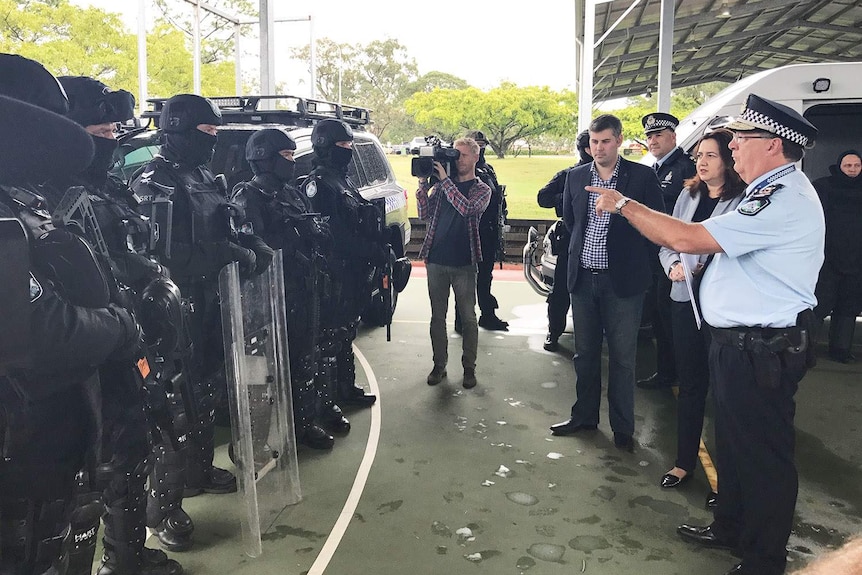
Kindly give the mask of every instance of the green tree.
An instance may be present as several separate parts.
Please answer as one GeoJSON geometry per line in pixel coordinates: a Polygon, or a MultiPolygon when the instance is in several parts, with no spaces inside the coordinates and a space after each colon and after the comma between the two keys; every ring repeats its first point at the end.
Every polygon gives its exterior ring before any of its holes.
{"type": "Polygon", "coordinates": [[[544,134],[552,134],[561,137],[570,137],[576,130],[577,104],[575,94],[568,91],[555,92],[546,87],[520,87],[507,82],[485,93],[473,87],[458,90],[442,89],[416,93],[405,102],[407,112],[412,114],[417,123],[429,131],[440,133],[446,139],[455,138],[470,129],[482,130],[488,139],[491,148],[499,158],[503,158],[514,142],[522,139],[526,141],[544,134]]]}

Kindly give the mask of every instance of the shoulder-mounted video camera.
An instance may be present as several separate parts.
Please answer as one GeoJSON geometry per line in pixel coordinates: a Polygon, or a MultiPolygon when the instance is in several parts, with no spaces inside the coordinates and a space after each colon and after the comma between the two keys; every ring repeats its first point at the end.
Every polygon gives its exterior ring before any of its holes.
{"type": "Polygon", "coordinates": [[[450,146],[444,146],[438,136],[425,136],[426,146],[419,147],[418,157],[413,158],[411,162],[411,173],[414,177],[423,178],[431,178],[435,175],[433,161],[439,161],[445,168],[447,175],[451,175],[457,161],[460,156],[460,151],[450,146]]]}

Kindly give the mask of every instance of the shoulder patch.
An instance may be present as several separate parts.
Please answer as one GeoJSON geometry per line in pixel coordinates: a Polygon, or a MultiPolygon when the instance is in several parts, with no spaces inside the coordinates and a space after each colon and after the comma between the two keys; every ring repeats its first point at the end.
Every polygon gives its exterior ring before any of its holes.
{"type": "Polygon", "coordinates": [[[760,189],[756,191],[751,195],[749,199],[767,198],[773,194],[776,191],[784,187],[784,185],[780,183],[774,183],[760,189]]]}
{"type": "Polygon", "coordinates": [[[31,272],[30,275],[29,285],[30,295],[30,303],[33,303],[41,297],[43,293],[43,289],[41,285],[31,272]]]}
{"type": "Polygon", "coordinates": [[[752,198],[738,206],[737,211],[743,215],[752,216],[760,212],[772,202],[767,197],[758,198],[752,195],[752,198]]]}
{"type": "Polygon", "coordinates": [[[311,179],[307,184],[305,190],[307,197],[312,198],[316,196],[317,192],[317,188],[315,180],[311,179]]]}

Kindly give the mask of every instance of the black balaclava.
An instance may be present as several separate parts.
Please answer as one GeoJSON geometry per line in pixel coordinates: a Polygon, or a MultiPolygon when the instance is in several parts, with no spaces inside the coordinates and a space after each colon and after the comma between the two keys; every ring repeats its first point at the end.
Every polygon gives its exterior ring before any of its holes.
{"type": "Polygon", "coordinates": [[[246,146],[246,157],[256,178],[268,175],[276,179],[281,185],[292,184],[295,173],[295,161],[284,158],[279,152],[283,150],[296,150],[296,142],[282,130],[274,128],[267,128],[256,131],[249,139],[246,146]]]}
{"type": "Polygon", "coordinates": [[[336,142],[353,141],[353,132],[349,125],[338,119],[324,119],[317,123],[313,130],[311,138],[313,148],[319,164],[346,173],[353,154],[353,149],[336,146],[336,142]]]}
{"type": "MultiPolygon", "coordinates": [[[[63,76],[58,78],[68,97],[69,105],[68,117],[84,127],[117,122],[123,122],[133,117],[135,100],[132,94],[124,90],[112,91],[103,83],[90,77],[80,76],[63,76]]],[[[82,175],[88,180],[96,184],[104,183],[107,178],[107,171],[113,165],[115,152],[119,143],[114,139],[92,135],[95,151],[94,159],[82,175]]]]}
{"type": "Polygon", "coordinates": [[[217,137],[206,133],[196,128],[200,124],[222,125],[222,117],[220,111],[210,100],[194,94],[178,94],[166,101],[160,115],[159,126],[163,133],[163,142],[162,151],[166,159],[193,167],[207,164],[212,158],[217,137]]]}

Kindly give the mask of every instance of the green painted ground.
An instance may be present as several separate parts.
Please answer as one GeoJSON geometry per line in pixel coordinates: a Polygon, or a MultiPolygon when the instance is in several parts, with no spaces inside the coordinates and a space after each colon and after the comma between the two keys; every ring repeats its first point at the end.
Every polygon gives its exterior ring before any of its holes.
{"type": "MultiPolygon", "coordinates": [[[[520,156],[501,159],[489,158],[497,173],[500,183],[507,186],[507,198],[509,217],[515,219],[554,219],[553,211],[537,206],[536,195],[539,189],[543,186],[560,170],[576,163],[575,156],[537,156],[531,157],[520,156]]],[[[413,156],[395,155],[388,156],[400,186],[406,187],[410,195],[409,212],[410,217],[416,217],[416,205],[412,195],[416,188],[416,179],[410,175],[410,161],[413,156]]]]}

